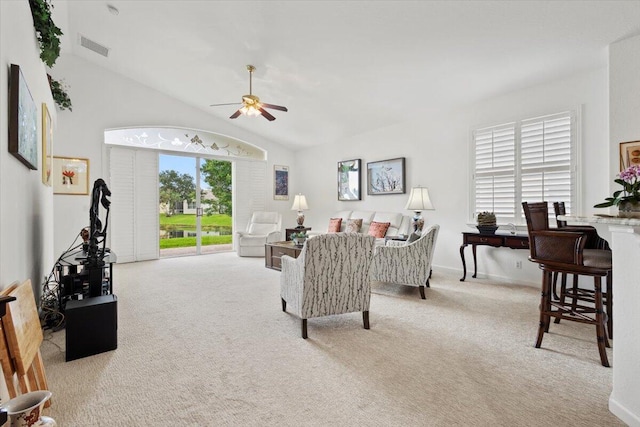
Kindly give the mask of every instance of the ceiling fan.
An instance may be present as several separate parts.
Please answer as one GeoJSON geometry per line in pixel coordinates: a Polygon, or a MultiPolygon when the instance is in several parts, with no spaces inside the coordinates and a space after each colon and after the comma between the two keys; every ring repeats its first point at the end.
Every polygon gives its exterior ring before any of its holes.
{"type": "MultiPolygon", "coordinates": [[[[260,98],[252,94],[252,75],[256,68],[252,65],[247,65],[246,67],[250,75],[249,89],[249,94],[242,97],[242,107],[229,117],[233,120],[243,114],[249,116],[256,116],[261,115],[270,121],[275,120],[275,117],[265,110],[265,108],[278,110],[286,112],[288,111],[287,107],[260,102],[260,98]]],[[[239,105],[241,103],[226,103],[224,104],[213,104],[209,106],[213,106],[239,105]]]]}

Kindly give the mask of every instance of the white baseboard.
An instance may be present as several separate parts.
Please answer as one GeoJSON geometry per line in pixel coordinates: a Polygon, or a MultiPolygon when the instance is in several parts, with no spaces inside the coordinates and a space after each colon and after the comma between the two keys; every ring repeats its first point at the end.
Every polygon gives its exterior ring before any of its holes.
{"type": "MultiPolygon", "coordinates": [[[[466,271],[467,273],[465,281],[471,280],[485,279],[501,283],[521,285],[526,286],[540,288],[540,283],[538,282],[525,281],[516,279],[510,277],[495,275],[480,273],[477,274],[478,278],[474,279],[471,276],[473,272],[466,271]]],[[[437,265],[433,265],[433,268],[438,270],[443,271],[453,275],[459,275],[461,278],[463,273],[462,269],[446,267],[437,265]]]]}
{"type": "Polygon", "coordinates": [[[631,427],[640,427],[640,418],[638,415],[634,414],[621,405],[617,402],[610,396],[609,401],[609,409],[611,413],[612,413],[626,424],[631,427]]]}

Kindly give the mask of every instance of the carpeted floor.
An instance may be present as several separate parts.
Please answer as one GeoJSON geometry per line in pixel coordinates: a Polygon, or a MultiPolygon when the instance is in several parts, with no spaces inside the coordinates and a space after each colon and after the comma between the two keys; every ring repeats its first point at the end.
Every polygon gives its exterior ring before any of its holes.
{"type": "Polygon", "coordinates": [[[552,325],[539,350],[532,347],[537,333],[539,289],[471,279],[463,283],[456,277],[434,271],[426,301],[420,299],[417,288],[375,283],[371,303],[371,330],[363,330],[361,314],[355,313],[309,320],[309,340],[300,338],[300,320],[280,310],[279,272],[264,268],[263,258],[238,258],[233,252],[114,266],[114,292],[118,297],[119,323],[117,350],[65,363],[64,358],[64,331],[46,334],[42,350],[53,400],[49,414],[62,426],[322,426],[326,425],[423,426],[607,426],[624,425],[607,410],[613,370],[600,366],[594,328],[573,322],[552,325]]]}

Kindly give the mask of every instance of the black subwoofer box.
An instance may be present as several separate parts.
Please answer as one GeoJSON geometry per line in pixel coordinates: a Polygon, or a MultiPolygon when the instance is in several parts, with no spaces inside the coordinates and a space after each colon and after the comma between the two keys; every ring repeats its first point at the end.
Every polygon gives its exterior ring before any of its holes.
{"type": "Polygon", "coordinates": [[[116,349],[117,345],[117,297],[113,295],[103,295],[105,296],[92,297],[80,300],[72,300],[67,302],[65,311],[66,319],[66,361],[68,361],[116,349]]]}

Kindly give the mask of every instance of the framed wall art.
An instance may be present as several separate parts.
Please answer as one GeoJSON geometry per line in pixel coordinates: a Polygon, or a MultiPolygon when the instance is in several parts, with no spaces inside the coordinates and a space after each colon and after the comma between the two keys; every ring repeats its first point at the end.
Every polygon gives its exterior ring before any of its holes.
{"type": "Polygon", "coordinates": [[[405,181],[405,157],[399,158],[367,163],[367,194],[371,195],[394,194],[403,194],[406,192],[405,181]]]}
{"type": "Polygon", "coordinates": [[[361,160],[359,159],[342,161],[338,162],[338,174],[337,178],[338,192],[338,200],[343,201],[352,201],[361,200],[361,192],[360,188],[361,180],[361,160]]]}
{"type": "Polygon", "coordinates": [[[46,103],[42,103],[42,182],[47,186],[51,186],[52,151],[52,142],[53,136],[52,121],[46,103]]]}
{"type": "Polygon", "coordinates": [[[288,190],[288,186],[289,166],[284,166],[274,165],[274,200],[289,200],[288,190]]]}
{"type": "Polygon", "coordinates": [[[80,158],[54,157],[52,167],[52,178],[54,194],[85,195],[89,195],[89,160],[80,158]]]}
{"type": "Polygon", "coordinates": [[[620,143],[620,169],[621,171],[633,165],[640,166],[640,141],[632,141],[620,143]]]}
{"type": "Polygon", "coordinates": [[[26,166],[30,169],[37,170],[38,151],[37,124],[38,118],[36,105],[30,92],[25,79],[18,65],[11,64],[10,69],[9,117],[8,150],[26,166]]]}

